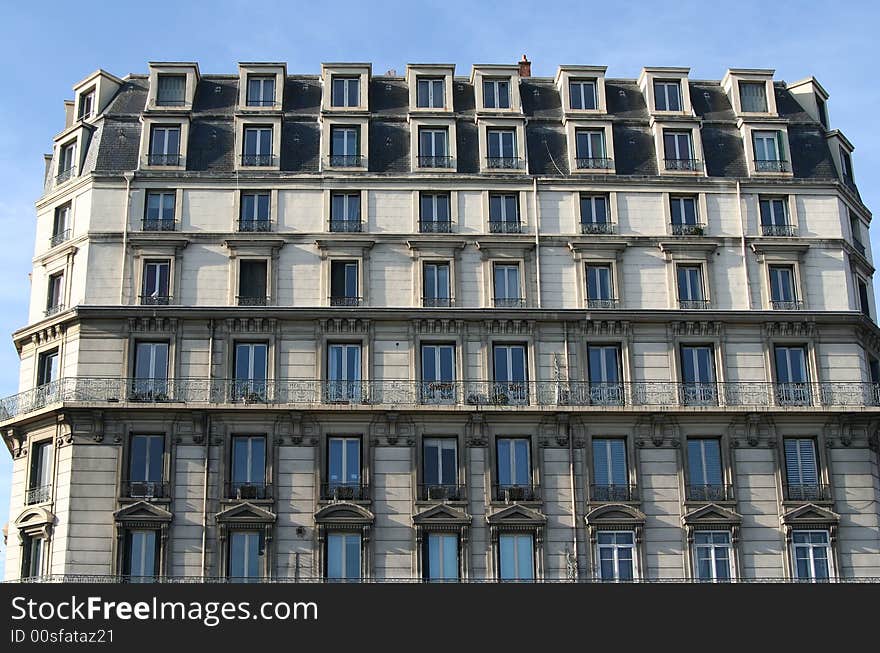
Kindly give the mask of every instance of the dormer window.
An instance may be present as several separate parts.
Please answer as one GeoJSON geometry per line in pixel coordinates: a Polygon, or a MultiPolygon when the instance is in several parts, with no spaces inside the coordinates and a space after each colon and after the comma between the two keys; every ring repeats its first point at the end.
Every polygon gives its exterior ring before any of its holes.
{"type": "Polygon", "coordinates": [[[157,78],[158,87],[156,97],[156,104],[160,106],[183,106],[185,103],[186,79],[186,75],[170,74],[160,74],[157,78]]]}
{"type": "Polygon", "coordinates": [[[484,108],[489,109],[510,109],[510,80],[505,78],[503,79],[483,79],[483,94],[484,108]]]}
{"type": "Polygon", "coordinates": [[[488,151],[487,164],[487,168],[518,169],[520,161],[517,155],[516,132],[514,129],[489,129],[487,132],[487,153],[488,151]]]}
{"type": "Polygon", "coordinates": [[[359,93],[360,81],[359,77],[353,76],[332,76],[332,83],[331,106],[336,107],[359,107],[359,93]]]}
{"type": "Polygon", "coordinates": [[[272,151],[273,133],[272,127],[245,127],[244,132],[244,149],[242,155],[242,166],[269,166],[273,165],[274,159],[272,151]]]}
{"type": "Polygon", "coordinates": [[[854,178],[850,153],[842,147],[840,147],[840,153],[841,171],[845,182],[849,184],[854,183],[854,178]]]}
{"type": "Polygon", "coordinates": [[[816,99],[817,110],[820,122],[825,129],[829,129],[829,123],[826,103],[824,99],[817,94],[816,99]]]}
{"type": "Polygon", "coordinates": [[[693,171],[698,169],[698,161],[695,159],[692,134],[690,130],[664,130],[663,135],[665,166],[665,170],[686,171],[693,171]]]}
{"type": "Polygon", "coordinates": [[[742,112],[755,113],[768,113],[768,108],[766,89],[766,84],[763,82],[746,82],[744,81],[739,83],[740,99],[742,112]]]}
{"type": "Polygon", "coordinates": [[[597,109],[597,101],[596,84],[595,80],[590,79],[588,80],[571,80],[569,83],[570,101],[572,110],[593,110],[597,109]]]}
{"type": "Polygon", "coordinates": [[[675,80],[670,81],[658,80],[654,82],[655,110],[660,111],[682,111],[681,85],[679,81],[675,80]]]}
{"type": "Polygon", "coordinates": [[[610,160],[607,156],[605,146],[605,129],[578,129],[575,134],[576,146],[576,165],[578,169],[604,169],[609,167],[610,160]]]}
{"type": "Polygon", "coordinates": [[[756,172],[789,172],[789,165],[785,159],[784,136],[783,132],[775,130],[767,131],[752,131],[756,172]]]}
{"type": "Polygon", "coordinates": [[[275,105],[275,76],[261,76],[254,75],[248,77],[247,100],[247,106],[264,107],[270,107],[275,105]]]}
{"type": "Polygon", "coordinates": [[[341,126],[331,128],[330,155],[330,165],[338,167],[357,167],[362,165],[359,146],[360,126],[341,126]]]}
{"type": "Polygon", "coordinates": [[[445,85],[445,80],[441,77],[419,77],[417,81],[417,108],[434,108],[441,109],[445,107],[445,95],[444,91],[445,85]]]}
{"type": "Polygon", "coordinates": [[[451,167],[451,160],[449,155],[448,140],[448,128],[421,128],[419,131],[419,152],[418,159],[419,167],[442,168],[446,168],[451,167]]]}
{"type": "Polygon", "coordinates": [[[150,147],[148,159],[148,165],[155,166],[174,166],[179,165],[180,155],[180,126],[154,126],[151,132],[150,147]]]}
{"type": "Polygon", "coordinates": [[[95,93],[94,89],[80,95],[80,103],[78,116],[78,120],[82,120],[89,119],[94,114],[95,93]]]}
{"type": "Polygon", "coordinates": [[[60,149],[56,181],[59,184],[71,178],[75,173],[75,168],[76,162],[75,158],[76,152],[76,142],[74,141],[61,147],[60,149]]]}

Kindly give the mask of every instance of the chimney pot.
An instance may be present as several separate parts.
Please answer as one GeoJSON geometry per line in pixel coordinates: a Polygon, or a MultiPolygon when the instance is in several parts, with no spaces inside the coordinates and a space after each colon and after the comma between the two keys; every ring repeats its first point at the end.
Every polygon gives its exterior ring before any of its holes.
{"type": "Polygon", "coordinates": [[[519,62],[519,77],[531,77],[531,63],[523,53],[522,58],[519,62]]]}

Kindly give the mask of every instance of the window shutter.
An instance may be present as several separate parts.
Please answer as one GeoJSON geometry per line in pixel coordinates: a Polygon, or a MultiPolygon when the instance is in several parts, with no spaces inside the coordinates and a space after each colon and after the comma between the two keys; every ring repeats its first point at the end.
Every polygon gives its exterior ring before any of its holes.
{"type": "Polygon", "coordinates": [[[606,486],[610,484],[610,480],[608,472],[608,440],[593,440],[593,461],[594,483],[599,486],[606,486]]]}
{"type": "Polygon", "coordinates": [[[627,468],[625,444],[623,440],[612,440],[611,442],[612,484],[617,485],[627,485],[627,468]]]}

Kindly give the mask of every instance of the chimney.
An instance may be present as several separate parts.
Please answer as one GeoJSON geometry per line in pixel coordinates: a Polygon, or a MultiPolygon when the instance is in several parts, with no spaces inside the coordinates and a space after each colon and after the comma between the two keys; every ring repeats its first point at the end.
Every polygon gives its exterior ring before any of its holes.
{"type": "Polygon", "coordinates": [[[65,129],[70,127],[74,121],[74,102],[71,100],[64,100],[65,118],[65,129]]]}
{"type": "Polygon", "coordinates": [[[531,62],[527,58],[525,54],[523,54],[521,59],[518,64],[519,66],[519,76],[523,78],[531,76],[531,62]]]}

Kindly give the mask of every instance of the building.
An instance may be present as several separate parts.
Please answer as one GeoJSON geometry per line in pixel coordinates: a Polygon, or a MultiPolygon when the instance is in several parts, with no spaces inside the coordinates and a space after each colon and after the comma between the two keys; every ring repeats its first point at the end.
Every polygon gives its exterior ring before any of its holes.
{"type": "Polygon", "coordinates": [[[687,68],[644,68],[637,79],[606,79],[604,66],[561,65],[554,79],[532,77],[526,57],[516,65],[475,65],[467,78],[447,64],[410,64],[405,75],[374,75],[366,63],[323,63],[320,75],[289,75],[283,63],[240,63],[237,75],[202,75],[196,62],[150,62],[148,74],[119,78],[100,70],[78,83],[46,165],[45,192],[38,202],[29,323],[12,336],[20,355],[20,393],[0,401],[0,425],[14,464],[6,577],[50,578],[298,580],[537,579],[858,579],[880,576],[878,433],[880,425],[880,351],[868,234],[871,216],[855,187],[850,142],[830,125],[826,90],[812,77],[793,84],[775,80],[773,70],[729,69],[720,81],[691,80],[687,68]]]}

